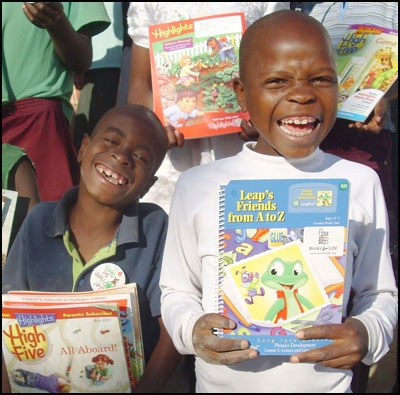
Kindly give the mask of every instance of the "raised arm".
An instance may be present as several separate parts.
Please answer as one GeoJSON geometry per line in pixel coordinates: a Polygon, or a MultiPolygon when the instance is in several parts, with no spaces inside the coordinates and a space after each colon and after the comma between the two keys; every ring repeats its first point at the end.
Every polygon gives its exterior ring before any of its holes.
{"type": "Polygon", "coordinates": [[[153,110],[153,102],[152,89],[150,60],[149,49],[144,47],[139,46],[132,42],[131,53],[130,72],[128,96],[128,104],[141,104],[153,110]]]}
{"type": "MultiPolygon", "coordinates": [[[[141,104],[153,110],[153,96],[152,91],[151,70],[149,49],[132,43],[131,53],[130,72],[128,96],[128,104],[141,104]]],[[[169,147],[182,147],[184,140],[183,135],[171,125],[165,127],[168,139],[169,147]]]]}
{"type": "Polygon", "coordinates": [[[27,18],[36,26],[47,30],[54,44],[56,52],[63,63],[67,68],[79,74],[81,74],[88,70],[92,61],[92,50],[91,39],[89,35],[84,34],[84,30],[79,32],[75,31],[64,12],[62,3],[58,2],[39,2],[34,4],[30,4],[25,2],[23,6],[23,10],[27,18]]]}

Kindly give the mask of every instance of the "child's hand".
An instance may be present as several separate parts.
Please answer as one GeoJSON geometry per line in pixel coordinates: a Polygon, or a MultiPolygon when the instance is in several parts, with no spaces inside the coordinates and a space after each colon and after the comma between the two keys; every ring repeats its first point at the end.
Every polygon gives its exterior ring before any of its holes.
{"type": "Polygon", "coordinates": [[[369,132],[373,134],[379,134],[384,126],[385,122],[386,115],[388,103],[384,98],[379,101],[374,110],[372,117],[368,123],[357,122],[349,124],[349,128],[356,128],[362,131],[369,132]]]}
{"type": "Polygon", "coordinates": [[[350,369],[360,361],[364,357],[367,352],[368,346],[368,333],[363,323],[357,319],[351,318],[347,318],[343,324],[323,325],[301,330],[295,334],[300,339],[311,339],[324,338],[333,339],[335,342],[327,346],[291,356],[290,360],[292,363],[307,362],[316,362],[324,366],[340,369],[350,369]]]}
{"type": "Polygon", "coordinates": [[[253,349],[249,349],[249,344],[247,340],[243,339],[237,339],[219,338],[213,334],[214,328],[222,329],[226,328],[235,329],[235,323],[222,315],[214,314],[206,314],[199,319],[196,323],[193,330],[193,344],[197,355],[207,362],[213,364],[231,364],[240,362],[257,357],[259,353],[253,349]]]}
{"type": "Polygon", "coordinates": [[[242,120],[241,124],[242,130],[243,130],[239,135],[242,140],[249,141],[257,141],[259,136],[258,132],[253,125],[251,121],[242,120]]]}
{"type": "Polygon", "coordinates": [[[27,18],[37,27],[46,29],[50,28],[57,24],[61,17],[63,13],[63,5],[59,2],[38,2],[34,4],[30,4],[25,2],[23,6],[23,10],[27,18]]]}
{"type": "Polygon", "coordinates": [[[167,134],[168,142],[168,148],[175,147],[182,147],[184,142],[184,137],[182,133],[178,130],[175,129],[172,125],[168,124],[165,128],[167,134]]]}

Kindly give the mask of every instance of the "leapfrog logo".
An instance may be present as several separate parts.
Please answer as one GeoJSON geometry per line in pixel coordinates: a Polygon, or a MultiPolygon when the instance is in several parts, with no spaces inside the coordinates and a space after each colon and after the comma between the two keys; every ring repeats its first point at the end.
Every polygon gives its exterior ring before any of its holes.
{"type": "Polygon", "coordinates": [[[9,351],[18,358],[19,361],[28,361],[35,360],[45,357],[48,348],[48,344],[46,336],[42,329],[35,325],[27,327],[22,327],[16,322],[14,322],[9,324],[7,328],[3,332],[5,343],[9,351]]]}
{"type": "Polygon", "coordinates": [[[346,55],[354,53],[364,46],[368,38],[368,34],[364,32],[357,31],[348,34],[340,41],[336,48],[337,55],[346,55]]]}

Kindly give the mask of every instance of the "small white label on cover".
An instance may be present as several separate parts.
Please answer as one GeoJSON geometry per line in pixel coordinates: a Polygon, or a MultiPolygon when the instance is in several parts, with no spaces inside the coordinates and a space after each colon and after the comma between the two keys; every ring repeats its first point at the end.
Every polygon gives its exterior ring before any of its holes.
{"type": "Polygon", "coordinates": [[[344,252],[344,236],[345,228],[332,226],[333,227],[304,227],[304,247],[308,254],[313,255],[340,256],[342,256],[344,252]]]}

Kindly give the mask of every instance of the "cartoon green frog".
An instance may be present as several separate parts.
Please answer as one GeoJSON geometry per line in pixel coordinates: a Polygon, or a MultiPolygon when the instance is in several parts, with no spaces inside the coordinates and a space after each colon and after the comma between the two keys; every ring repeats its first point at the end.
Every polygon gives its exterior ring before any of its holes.
{"type": "Polygon", "coordinates": [[[315,307],[306,297],[298,294],[298,289],[308,281],[308,276],[303,270],[303,265],[301,261],[297,260],[294,262],[285,262],[280,258],[275,258],[269,265],[266,271],[261,278],[261,282],[268,287],[277,290],[277,299],[271,307],[265,317],[265,321],[272,321],[276,323],[280,320],[286,320],[299,314],[304,312],[304,305],[308,310],[315,307]]]}

